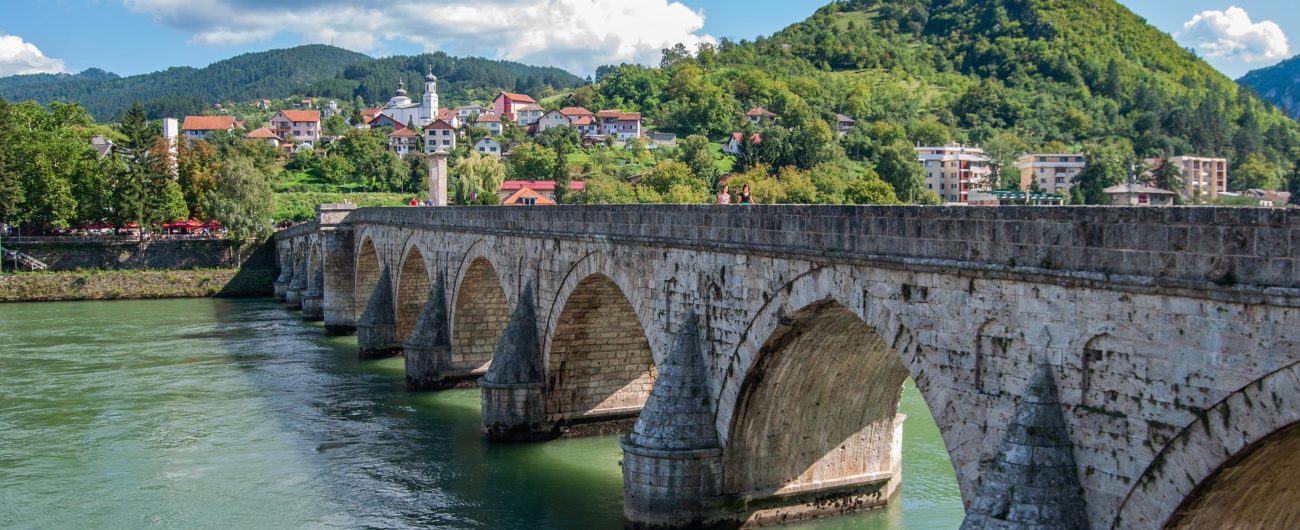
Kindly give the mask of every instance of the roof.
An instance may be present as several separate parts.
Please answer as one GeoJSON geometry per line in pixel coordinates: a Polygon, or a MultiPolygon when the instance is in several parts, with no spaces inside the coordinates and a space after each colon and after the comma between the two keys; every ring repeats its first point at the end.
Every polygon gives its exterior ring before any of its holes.
{"type": "Polygon", "coordinates": [[[292,122],[316,122],[320,121],[321,112],[314,110],[289,110],[282,110],[277,113],[283,115],[292,122]]]}
{"type": "Polygon", "coordinates": [[[452,124],[445,120],[440,118],[431,122],[422,128],[426,130],[435,129],[449,129],[454,130],[455,128],[452,124]]]}
{"type": "Polygon", "coordinates": [[[559,112],[567,116],[573,117],[578,116],[593,116],[594,114],[589,110],[585,108],[581,107],[566,107],[559,110],[559,112]]]}
{"type": "Polygon", "coordinates": [[[1166,190],[1141,184],[1130,184],[1126,183],[1104,189],[1103,192],[1107,194],[1138,193],[1160,195],[1176,195],[1176,192],[1166,190]]]}
{"type": "Polygon", "coordinates": [[[516,112],[535,111],[540,111],[544,110],[541,106],[534,103],[529,103],[514,109],[516,112]]]}
{"type": "Polygon", "coordinates": [[[511,101],[536,104],[537,103],[535,99],[527,95],[508,92],[503,92],[498,95],[497,99],[504,97],[511,101]]]}
{"type": "MultiPolygon", "coordinates": [[[[732,134],[731,140],[737,142],[743,142],[743,132],[736,132],[732,134]]],[[[757,133],[752,133],[750,140],[753,143],[762,143],[761,135],[757,133]]]]}
{"type": "Polygon", "coordinates": [[[402,128],[396,130],[388,135],[390,138],[399,137],[418,138],[419,134],[407,128],[402,128]]]}
{"type": "Polygon", "coordinates": [[[264,128],[260,128],[246,134],[246,138],[253,139],[268,139],[283,140],[268,128],[264,128]]]}
{"type": "Polygon", "coordinates": [[[522,187],[500,203],[505,206],[516,205],[522,205],[522,200],[526,198],[534,198],[534,205],[555,205],[556,202],[542,195],[536,191],[528,187],[522,187]]]}
{"type": "Polygon", "coordinates": [[[184,120],[181,130],[204,131],[229,130],[236,128],[236,121],[234,117],[230,116],[187,116],[184,120]]]}
{"type": "Polygon", "coordinates": [[[623,113],[618,116],[618,121],[640,121],[642,117],[641,113],[637,112],[633,112],[629,113],[623,113]]]}
{"type": "Polygon", "coordinates": [[[837,122],[843,122],[856,123],[856,120],[846,115],[837,113],[837,122]]]}
{"type": "Polygon", "coordinates": [[[596,116],[600,118],[617,118],[623,114],[623,112],[619,110],[606,110],[597,111],[596,116]]]}
{"type": "Polygon", "coordinates": [[[475,142],[475,145],[485,142],[490,142],[499,144],[496,139],[490,136],[486,136],[479,139],[475,142]]]}
{"type": "Polygon", "coordinates": [[[571,124],[575,126],[582,126],[593,125],[595,124],[595,120],[592,115],[580,115],[571,118],[571,124]]]}
{"type": "MultiPolygon", "coordinates": [[[[503,182],[499,190],[502,191],[511,191],[518,190],[522,188],[529,188],[538,191],[546,192],[555,190],[555,181],[549,180],[539,180],[535,181],[521,180],[508,180],[503,182]]],[[[570,189],[573,191],[579,191],[585,189],[585,182],[581,181],[570,181],[570,189]]]]}
{"type": "Polygon", "coordinates": [[[747,112],[746,115],[748,117],[773,117],[777,115],[760,106],[759,107],[755,107],[747,112]]]}
{"type": "Polygon", "coordinates": [[[480,115],[477,120],[477,122],[500,122],[501,118],[493,113],[488,115],[480,115]]]}

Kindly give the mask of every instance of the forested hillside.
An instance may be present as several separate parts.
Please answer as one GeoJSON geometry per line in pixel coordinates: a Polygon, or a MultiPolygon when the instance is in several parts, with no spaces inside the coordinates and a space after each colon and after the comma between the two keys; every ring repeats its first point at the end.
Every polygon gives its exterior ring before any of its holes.
{"type": "MultiPolygon", "coordinates": [[[[717,135],[738,129],[743,110],[759,104],[780,115],[783,127],[796,140],[819,135],[838,111],[857,119],[860,127],[839,145],[852,159],[878,166],[882,145],[950,140],[985,145],[1004,171],[1017,151],[1042,149],[1096,152],[1111,163],[1113,175],[1124,159],[1191,153],[1229,157],[1237,167],[1252,157],[1275,184],[1300,154],[1300,125],[1218,72],[1114,0],[846,0],[828,5],[809,18],[769,37],[750,42],[723,42],[694,56],[681,49],[666,53],[661,69],[625,66],[600,69],[597,86],[574,93],[571,103],[632,107],[681,132],[717,135]]],[[[834,156],[833,149],[810,154],[813,158],[834,156]]]]}
{"type": "Polygon", "coordinates": [[[1282,63],[1250,72],[1238,80],[1239,83],[1253,90],[1262,97],[1288,112],[1294,118],[1300,119],[1300,55],[1282,63]]]}
{"type": "Polygon", "coordinates": [[[46,105],[54,101],[81,103],[98,121],[114,121],[136,100],[142,101],[150,118],[202,113],[214,103],[251,100],[259,98],[278,99],[297,95],[330,97],[351,101],[357,95],[372,103],[389,99],[401,78],[415,97],[423,90],[420,82],[430,67],[444,80],[439,89],[444,102],[463,101],[504,89],[536,91],[546,87],[567,88],[577,86],[582,80],[562,70],[475,58],[459,59],[441,53],[376,59],[357,53],[325,45],[311,45],[242,55],[201,68],[179,67],[153,73],[122,78],[95,68],[78,74],[42,74],[0,78],[0,97],[12,101],[34,100],[46,105]]]}

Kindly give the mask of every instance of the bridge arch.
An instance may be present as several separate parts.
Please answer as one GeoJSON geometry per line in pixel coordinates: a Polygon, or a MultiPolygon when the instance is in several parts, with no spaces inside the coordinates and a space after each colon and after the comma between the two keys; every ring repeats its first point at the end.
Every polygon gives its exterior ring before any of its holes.
{"type": "Polygon", "coordinates": [[[401,263],[396,283],[395,312],[395,336],[398,341],[405,341],[411,334],[429,297],[432,286],[431,275],[424,254],[413,241],[408,246],[401,263]]]}
{"type": "Polygon", "coordinates": [[[563,289],[557,301],[558,313],[545,355],[547,413],[555,421],[577,421],[583,418],[606,418],[639,414],[649,396],[657,375],[656,362],[644,329],[632,304],[620,286],[604,273],[594,272],[575,282],[572,288],[563,289]]]}
{"type": "Polygon", "coordinates": [[[488,246],[481,240],[470,246],[460,266],[453,289],[451,301],[451,318],[452,366],[450,371],[474,374],[485,373],[509,322],[512,309],[505,291],[498,267],[488,246]]]}
{"type": "Polygon", "coordinates": [[[354,319],[359,320],[379,281],[383,265],[373,240],[368,237],[364,237],[359,245],[354,268],[354,319]]]}
{"type": "MultiPolygon", "coordinates": [[[[614,284],[631,306],[636,320],[644,332],[656,364],[662,362],[665,352],[663,338],[654,325],[656,317],[653,305],[644,300],[636,282],[605,253],[598,251],[593,251],[584,256],[572,265],[557,289],[551,306],[548,310],[542,342],[542,351],[546,352],[550,350],[560,318],[565,308],[566,301],[570,299],[583,281],[595,275],[602,276],[614,284]]],[[[549,367],[549,356],[546,362],[549,367]]]]}
{"type": "Polygon", "coordinates": [[[1111,528],[1182,528],[1209,522],[1215,527],[1293,527],[1296,521],[1294,508],[1300,499],[1294,488],[1277,487],[1252,490],[1249,498],[1242,494],[1243,485],[1278,482],[1276,473],[1296,470],[1299,466],[1293,451],[1300,448],[1300,408],[1295,405],[1300,399],[1300,363],[1293,363],[1243,387],[1209,408],[1167,444],[1135,483],[1120,507],[1111,528]]]}

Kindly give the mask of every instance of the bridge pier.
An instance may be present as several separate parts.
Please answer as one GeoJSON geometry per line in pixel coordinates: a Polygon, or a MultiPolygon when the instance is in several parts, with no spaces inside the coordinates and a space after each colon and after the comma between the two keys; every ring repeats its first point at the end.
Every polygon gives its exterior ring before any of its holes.
{"type": "Polygon", "coordinates": [[[547,420],[544,369],[538,338],[532,288],[531,284],[524,289],[493,357],[493,361],[487,373],[479,382],[482,408],[482,431],[489,441],[522,442],[552,439],[559,435],[558,425],[547,420]]]}
{"type": "Polygon", "coordinates": [[[439,273],[431,290],[430,295],[414,327],[414,331],[403,345],[406,379],[409,388],[420,390],[433,390],[449,388],[460,382],[461,378],[448,377],[446,370],[452,363],[450,322],[445,291],[446,285],[445,274],[439,273]]]}
{"type": "Polygon", "coordinates": [[[312,277],[308,282],[308,286],[303,295],[302,303],[303,319],[309,321],[322,321],[324,318],[324,309],[323,305],[324,297],[324,268],[323,264],[318,264],[315,272],[312,277]]]}
{"type": "Polygon", "coordinates": [[[386,267],[381,273],[379,281],[357,326],[359,356],[363,358],[376,358],[391,357],[401,351],[401,344],[396,337],[396,326],[394,308],[392,297],[392,285],[389,271],[386,267]]]}
{"type": "Polygon", "coordinates": [[[296,273],[286,289],[285,294],[285,301],[289,309],[302,309],[303,305],[302,301],[305,288],[304,274],[300,274],[296,273]]]}

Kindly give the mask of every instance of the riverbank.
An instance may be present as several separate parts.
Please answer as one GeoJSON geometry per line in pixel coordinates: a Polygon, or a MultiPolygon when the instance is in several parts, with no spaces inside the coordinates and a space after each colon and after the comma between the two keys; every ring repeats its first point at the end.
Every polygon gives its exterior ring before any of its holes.
{"type": "Polygon", "coordinates": [[[0,303],[9,302],[140,299],[271,296],[274,278],[273,271],[266,269],[228,269],[146,270],[111,270],[21,273],[0,275],[0,303]]]}

